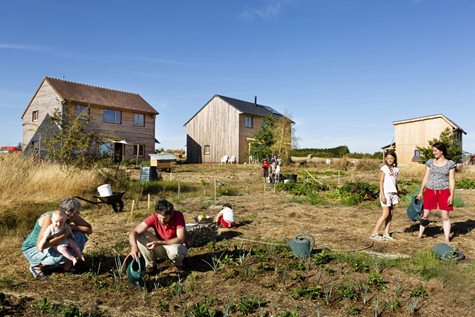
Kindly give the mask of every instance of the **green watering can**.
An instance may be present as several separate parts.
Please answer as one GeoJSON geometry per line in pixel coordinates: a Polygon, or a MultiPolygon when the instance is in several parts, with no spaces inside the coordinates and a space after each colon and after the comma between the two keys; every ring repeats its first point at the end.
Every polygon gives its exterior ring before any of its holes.
{"type": "Polygon", "coordinates": [[[424,220],[420,217],[423,215],[423,200],[421,199],[417,199],[417,197],[414,197],[411,203],[407,209],[407,215],[410,221],[419,221],[424,220]]]}
{"type": "Polygon", "coordinates": [[[312,251],[315,244],[315,240],[313,236],[309,234],[301,233],[303,234],[298,234],[291,242],[286,236],[285,238],[287,242],[292,250],[294,256],[305,257],[309,257],[312,251]],[[305,238],[298,238],[298,237],[303,235],[309,236],[311,237],[313,241],[311,247],[310,244],[310,240],[305,238]]]}
{"type": "Polygon", "coordinates": [[[134,258],[132,261],[128,266],[127,269],[127,277],[129,281],[133,284],[137,285],[141,292],[142,290],[142,286],[141,288],[140,283],[141,279],[145,276],[146,272],[146,268],[144,259],[142,257],[138,257],[139,260],[137,262],[134,258]]]}
{"type": "Polygon", "coordinates": [[[465,256],[462,252],[455,248],[453,248],[448,245],[444,243],[440,243],[436,245],[432,248],[433,252],[442,259],[447,260],[453,259],[454,260],[459,260],[463,258],[465,256]]]}

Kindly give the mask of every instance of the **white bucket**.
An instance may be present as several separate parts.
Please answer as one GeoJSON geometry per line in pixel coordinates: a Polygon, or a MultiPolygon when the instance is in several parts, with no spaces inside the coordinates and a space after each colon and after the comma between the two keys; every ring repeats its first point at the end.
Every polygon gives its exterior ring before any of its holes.
{"type": "Polygon", "coordinates": [[[285,179],[284,182],[284,183],[288,183],[290,180],[289,179],[285,179]]]}
{"type": "Polygon", "coordinates": [[[101,197],[103,197],[112,196],[112,192],[110,184],[107,184],[100,186],[97,188],[101,197]]]}

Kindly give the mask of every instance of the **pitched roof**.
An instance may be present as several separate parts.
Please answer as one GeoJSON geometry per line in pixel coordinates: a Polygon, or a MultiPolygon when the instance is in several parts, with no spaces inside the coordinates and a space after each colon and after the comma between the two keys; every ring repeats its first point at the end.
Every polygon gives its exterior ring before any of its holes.
{"type": "Polygon", "coordinates": [[[279,119],[284,116],[271,107],[253,103],[240,100],[216,94],[191,118],[183,125],[185,126],[212,100],[217,97],[221,99],[236,109],[243,114],[243,113],[248,114],[255,115],[263,117],[268,117],[271,111],[273,111],[273,118],[279,119]]]}
{"type": "Polygon", "coordinates": [[[393,124],[394,125],[411,122],[426,120],[438,118],[442,118],[443,119],[452,126],[455,130],[459,130],[465,134],[467,134],[461,127],[456,124],[451,120],[446,117],[442,114],[434,114],[436,115],[432,115],[403,120],[395,121],[392,122],[393,124]]]}
{"type": "MultiPolygon", "coordinates": [[[[138,94],[100,87],[79,83],[64,80],[48,77],[44,77],[43,81],[40,85],[40,88],[45,80],[47,81],[59,96],[63,100],[71,100],[75,102],[118,109],[129,110],[153,114],[157,114],[159,113],[138,94]]],[[[38,89],[26,109],[28,109],[28,108],[35,97],[39,89],[38,89]]],[[[25,111],[22,118],[26,112],[26,110],[25,111]]]]}

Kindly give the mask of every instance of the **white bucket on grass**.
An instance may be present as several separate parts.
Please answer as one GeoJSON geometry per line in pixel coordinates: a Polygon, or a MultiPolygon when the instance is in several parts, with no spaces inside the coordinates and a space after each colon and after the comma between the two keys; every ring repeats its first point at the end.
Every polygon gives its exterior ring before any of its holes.
{"type": "Polygon", "coordinates": [[[110,184],[106,184],[101,186],[100,186],[97,188],[100,195],[102,197],[112,196],[113,193],[112,192],[110,184]]]}

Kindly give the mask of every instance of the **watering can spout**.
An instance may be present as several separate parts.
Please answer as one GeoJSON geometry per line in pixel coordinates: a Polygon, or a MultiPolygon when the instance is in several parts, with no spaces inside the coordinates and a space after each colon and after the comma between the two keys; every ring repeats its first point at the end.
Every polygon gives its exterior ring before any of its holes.
{"type": "Polygon", "coordinates": [[[285,236],[285,240],[286,240],[288,244],[291,249],[293,248],[293,242],[291,241],[285,236]]]}

